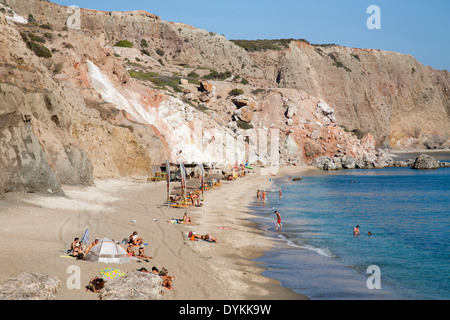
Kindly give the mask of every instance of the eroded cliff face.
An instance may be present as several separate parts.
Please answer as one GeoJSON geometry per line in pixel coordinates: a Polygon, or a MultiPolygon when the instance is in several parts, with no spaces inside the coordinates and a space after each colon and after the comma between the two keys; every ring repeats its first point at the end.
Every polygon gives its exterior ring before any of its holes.
{"type": "Polygon", "coordinates": [[[421,65],[411,56],[388,52],[338,47],[318,47],[294,40],[278,50],[249,52],[221,36],[183,24],[167,22],[147,12],[104,12],[80,9],[81,29],[66,28],[66,23],[74,11],[47,1],[6,0],[1,6],[0,21],[0,166],[5,173],[0,179],[0,191],[61,192],[61,184],[91,184],[97,178],[144,178],[152,175],[152,167],[166,161],[234,163],[250,161],[309,164],[315,160],[335,168],[380,167],[393,164],[378,147],[402,148],[449,147],[449,73],[421,65]],[[121,47],[114,45],[125,39],[132,47],[121,47]],[[262,140],[268,147],[260,148],[262,140]]]}
{"type": "MultiPolygon", "coordinates": [[[[58,54],[55,47],[52,58],[40,58],[28,48],[23,36],[28,37],[34,31],[33,37],[42,34],[37,30],[29,30],[27,25],[16,24],[7,20],[5,15],[0,15],[0,92],[1,144],[0,154],[2,174],[0,192],[11,191],[62,193],[61,184],[80,185],[92,185],[94,178],[139,177],[148,176],[154,161],[161,162],[163,151],[160,141],[150,129],[138,131],[121,123],[112,123],[102,118],[102,113],[109,107],[90,86],[88,77],[79,66],[84,55],[75,50],[58,54]],[[154,151],[149,153],[149,147],[154,151]]],[[[109,54],[100,48],[89,52],[94,58],[101,59],[109,54]]],[[[74,35],[77,45],[82,45],[88,41],[81,36],[74,35]]],[[[53,34],[50,30],[46,30],[48,35],[53,34]]],[[[82,49],[89,51],[89,45],[82,49]]],[[[124,70],[123,75],[128,76],[124,70]]],[[[110,71],[114,72],[114,66],[110,71]]]]}
{"type": "Polygon", "coordinates": [[[424,66],[411,56],[392,52],[341,47],[337,46],[313,46],[303,42],[292,42],[287,49],[276,51],[256,52],[251,54],[265,72],[265,78],[273,84],[278,83],[281,87],[298,88],[323,99],[335,108],[338,122],[351,130],[357,129],[373,134],[379,146],[399,148],[449,147],[450,121],[450,76],[448,71],[440,71],[424,66]]]}
{"type": "MultiPolygon", "coordinates": [[[[424,66],[411,56],[387,51],[330,46],[313,46],[305,42],[293,41],[285,49],[248,52],[222,36],[180,23],[166,22],[159,17],[144,11],[126,12],[102,12],[91,10],[81,10],[81,30],[95,38],[101,45],[112,46],[119,40],[129,40],[137,50],[144,50],[154,59],[169,65],[179,65],[195,68],[207,68],[240,76],[247,79],[256,88],[289,88],[298,89],[327,102],[335,109],[338,122],[350,131],[355,130],[372,134],[378,146],[401,149],[408,148],[440,148],[449,146],[450,92],[450,76],[448,71],[441,71],[424,66]],[[143,47],[142,40],[146,40],[147,46],[143,47]]],[[[36,19],[62,28],[73,12],[67,8],[43,1],[7,0],[9,4],[25,16],[33,12],[36,19]]]]}

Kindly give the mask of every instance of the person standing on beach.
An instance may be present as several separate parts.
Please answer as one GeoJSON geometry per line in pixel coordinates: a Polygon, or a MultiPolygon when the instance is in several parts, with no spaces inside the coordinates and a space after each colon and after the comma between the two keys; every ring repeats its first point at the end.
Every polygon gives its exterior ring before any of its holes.
{"type": "Polygon", "coordinates": [[[263,202],[265,205],[266,199],[266,192],[264,189],[262,193],[263,202]]]}
{"type": "Polygon", "coordinates": [[[279,199],[283,198],[282,197],[282,192],[280,187],[279,192],[279,199]]]}
{"type": "Polygon", "coordinates": [[[275,211],[276,216],[277,215],[276,229],[277,231],[279,227],[280,231],[282,230],[281,217],[281,216],[278,211],[275,211]]]}
{"type": "Polygon", "coordinates": [[[261,192],[258,188],[257,193],[257,199],[259,203],[259,201],[261,196],[261,192]]]}

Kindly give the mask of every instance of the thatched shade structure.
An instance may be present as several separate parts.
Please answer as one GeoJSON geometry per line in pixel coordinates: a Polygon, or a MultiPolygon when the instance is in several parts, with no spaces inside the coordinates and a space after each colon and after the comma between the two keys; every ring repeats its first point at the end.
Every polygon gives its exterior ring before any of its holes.
{"type": "Polygon", "coordinates": [[[0,286],[0,300],[56,300],[55,294],[61,286],[62,282],[59,278],[51,278],[48,276],[37,273],[29,273],[27,272],[10,279],[0,286]]]}
{"type": "Polygon", "coordinates": [[[162,290],[163,290],[161,278],[157,275],[150,273],[135,271],[106,282],[105,288],[101,290],[99,296],[100,300],[162,300],[162,290]]]}

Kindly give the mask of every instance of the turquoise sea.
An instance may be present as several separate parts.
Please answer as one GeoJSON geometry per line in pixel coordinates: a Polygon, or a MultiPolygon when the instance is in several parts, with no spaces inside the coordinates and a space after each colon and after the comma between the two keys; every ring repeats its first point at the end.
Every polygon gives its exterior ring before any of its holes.
{"type": "MultiPolygon", "coordinates": [[[[381,299],[422,300],[445,300],[450,298],[450,168],[441,168],[437,170],[413,170],[408,167],[365,170],[344,170],[331,172],[313,171],[302,174],[302,181],[293,181],[287,177],[275,179],[265,204],[254,202],[250,208],[258,217],[256,221],[269,237],[276,239],[276,247],[257,260],[266,267],[265,276],[279,280],[282,285],[316,300],[381,299]],[[275,209],[282,215],[283,231],[275,230],[275,209]],[[371,283],[380,283],[380,289],[368,289],[368,278],[371,283]],[[357,238],[353,234],[353,227],[360,225],[360,234],[357,238]],[[282,199],[278,194],[278,188],[282,188],[282,199]],[[379,270],[374,273],[371,266],[376,266],[379,270]]],[[[431,154],[440,160],[450,161],[450,153],[431,154]]]]}

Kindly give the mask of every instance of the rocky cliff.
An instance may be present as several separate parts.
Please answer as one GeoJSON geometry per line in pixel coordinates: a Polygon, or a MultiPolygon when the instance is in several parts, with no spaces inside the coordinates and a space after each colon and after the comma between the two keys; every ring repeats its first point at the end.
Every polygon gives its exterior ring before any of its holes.
{"type": "Polygon", "coordinates": [[[265,78],[272,84],[278,83],[281,87],[298,88],[323,99],[335,108],[337,121],[350,130],[358,130],[371,133],[375,138],[378,146],[397,148],[423,148],[448,147],[450,111],[450,78],[448,70],[440,71],[424,66],[410,55],[374,50],[341,47],[336,45],[320,46],[299,41],[289,43],[289,47],[274,51],[255,52],[251,54],[261,69],[265,70],[265,78]]]}
{"type": "Polygon", "coordinates": [[[284,41],[254,50],[249,49],[250,42],[229,41],[223,36],[180,23],[171,23],[145,11],[123,12],[104,12],[80,9],[80,28],[67,27],[67,21],[74,15],[74,10],[42,0],[4,0],[0,6],[0,166],[4,173],[0,178],[0,191],[61,192],[61,184],[92,184],[96,178],[140,178],[152,175],[152,167],[168,159],[172,161],[229,163],[249,161],[292,163],[324,162],[337,167],[378,167],[392,164],[379,147],[400,148],[423,147],[444,148],[449,146],[450,115],[449,74],[422,65],[411,56],[388,52],[331,46],[315,46],[303,41],[284,41]]]}

